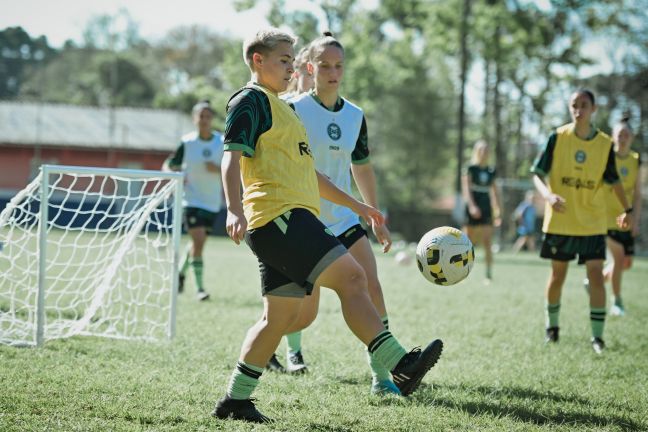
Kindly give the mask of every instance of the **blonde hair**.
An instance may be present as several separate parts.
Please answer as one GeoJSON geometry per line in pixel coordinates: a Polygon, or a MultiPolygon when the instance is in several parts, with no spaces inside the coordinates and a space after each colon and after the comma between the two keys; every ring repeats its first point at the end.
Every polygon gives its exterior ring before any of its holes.
{"type": "Polygon", "coordinates": [[[632,135],[633,133],[632,129],[630,126],[629,121],[629,117],[625,116],[627,117],[622,118],[617,124],[616,123],[613,129],[613,134],[614,136],[618,134],[622,129],[627,129],[632,135]]]}
{"type": "Polygon", "coordinates": [[[474,165],[478,165],[480,161],[479,160],[479,151],[484,148],[488,148],[488,144],[485,140],[481,139],[477,141],[476,141],[473,147],[472,153],[471,156],[471,164],[474,165]]]}
{"type": "Polygon", "coordinates": [[[287,33],[275,28],[268,28],[258,31],[256,34],[245,40],[243,44],[243,57],[245,62],[253,72],[253,55],[257,53],[265,55],[275,49],[279,43],[286,42],[294,46],[296,39],[287,33]]]}
{"type": "MultiPolygon", "coordinates": [[[[309,60],[308,56],[309,50],[309,45],[305,45],[307,46],[302,47],[298,53],[295,57],[293,64],[295,73],[296,72],[302,73],[301,68],[307,64],[309,60]]],[[[298,79],[294,74],[290,81],[287,88],[285,93],[292,93],[297,91],[298,85],[298,79]]]]}

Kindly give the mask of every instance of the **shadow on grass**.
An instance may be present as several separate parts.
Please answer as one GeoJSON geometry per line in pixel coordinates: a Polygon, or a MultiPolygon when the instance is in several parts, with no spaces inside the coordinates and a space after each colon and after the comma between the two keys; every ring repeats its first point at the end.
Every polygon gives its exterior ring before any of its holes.
{"type": "MultiPolygon", "coordinates": [[[[508,417],[523,422],[532,423],[538,425],[561,425],[568,424],[576,426],[594,427],[598,426],[615,427],[625,431],[646,430],[647,425],[635,421],[626,417],[611,413],[605,416],[593,414],[586,412],[595,404],[591,399],[576,395],[564,395],[547,391],[538,391],[521,387],[499,387],[456,385],[434,385],[434,391],[430,385],[422,384],[418,392],[409,399],[416,402],[463,411],[473,415],[489,415],[497,418],[502,417],[508,417]],[[575,407],[569,407],[570,412],[561,411],[561,404],[576,404],[582,406],[584,412],[574,412],[575,407]],[[537,405],[538,409],[528,408],[529,404],[537,405]],[[476,397],[480,399],[485,398],[490,400],[468,400],[476,397]],[[448,398],[446,394],[454,397],[448,398]]],[[[624,407],[615,406],[615,411],[624,407]]]]}

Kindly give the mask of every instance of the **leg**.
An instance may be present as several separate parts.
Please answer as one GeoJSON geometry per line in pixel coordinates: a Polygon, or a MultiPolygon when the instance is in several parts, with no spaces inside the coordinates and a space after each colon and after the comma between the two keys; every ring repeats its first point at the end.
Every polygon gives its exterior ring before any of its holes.
{"type": "Polygon", "coordinates": [[[623,245],[608,237],[606,240],[608,249],[609,249],[612,255],[611,282],[613,295],[615,299],[621,299],[621,279],[624,268],[625,254],[623,245]]]}
{"type": "Polygon", "coordinates": [[[516,253],[520,252],[520,251],[527,241],[527,236],[521,235],[515,241],[512,249],[514,253],[516,253]]]}
{"type": "Polygon", "coordinates": [[[590,319],[592,335],[592,347],[597,354],[601,354],[605,346],[602,339],[604,328],[606,312],[605,301],[605,291],[603,277],[603,259],[594,259],[586,261],[587,274],[590,284],[590,319]]]}
{"type": "Polygon", "coordinates": [[[493,229],[492,225],[483,225],[481,228],[482,239],[485,253],[486,269],[486,278],[491,280],[492,276],[492,266],[493,262],[492,245],[492,241],[493,229]]]}
{"type": "Polygon", "coordinates": [[[547,284],[545,296],[546,300],[546,335],[545,342],[558,342],[559,336],[559,324],[560,306],[561,292],[566,277],[569,261],[564,261],[552,260],[552,267],[550,276],[547,284]]]}
{"type": "Polygon", "coordinates": [[[207,229],[203,226],[196,226],[188,230],[192,240],[192,246],[190,254],[191,255],[190,264],[193,270],[198,291],[197,298],[200,300],[206,300],[210,297],[204,290],[203,270],[204,266],[202,256],[204,247],[207,237],[207,229]]]}

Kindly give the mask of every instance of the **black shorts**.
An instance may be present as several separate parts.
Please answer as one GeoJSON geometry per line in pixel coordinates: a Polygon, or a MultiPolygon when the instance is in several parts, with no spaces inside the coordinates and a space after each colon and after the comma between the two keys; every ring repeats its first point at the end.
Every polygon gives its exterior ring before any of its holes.
{"type": "Polygon", "coordinates": [[[492,212],[490,206],[486,207],[479,207],[481,211],[481,217],[477,219],[478,218],[473,218],[468,209],[468,206],[466,206],[465,211],[466,218],[468,226],[493,225],[492,216],[492,212]]]}
{"type": "Polygon", "coordinates": [[[193,207],[186,207],[184,210],[184,225],[187,230],[193,228],[202,227],[206,228],[207,232],[211,232],[213,226],[217,216],[217,213],[209,211],[204,209],[193,207]]]}
{"type": "Polygon", "coordinates": [[[544,236],[540,253],[540,257],[560,261],[569,261],[574,259],[578,254],[578,264],[582,264],[590,260],[604,260],[606,250],[605,235],[575,236],[552,234],[546,233],[544,236]]]}
{"type": "Polygon", "coordinates": [[[245,238],[246,242],[258,259],[261,276],[262,294],[289,297],[303,297],[311,293],[316,280],[323,271],[338,258],[348,252],[335,236],[319,220],[315,215],[306,209],[296,208],[286,212],[264,226],[247,231],[245,238]]]}
{"type": "Polygon", "coordinates": [[[350,249],[360,238],[368,236],[367,232],[360,224],[356,224],[337,237],[338,239],[346,249],[350,249]]]}
{"type": "Polygon", "coordinates": [[[626,256],[634,256],[634,238],[632,235],[631,231],[608,230],[607,236],[611,239],[622,245],[626,256]]]}

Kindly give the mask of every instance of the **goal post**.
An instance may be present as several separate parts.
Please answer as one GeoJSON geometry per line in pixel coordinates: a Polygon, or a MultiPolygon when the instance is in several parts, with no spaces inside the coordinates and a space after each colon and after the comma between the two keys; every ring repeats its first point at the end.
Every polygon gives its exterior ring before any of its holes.
{"type": "Polygon", "coordinates": [[[100,336],[124,339],[157,340],[174,337],[182,209],[183,174],[143,170],[43,165],[38,176],[9,202],[0,215],[0,343],[12,345],[40,346],[47,340],[82,335],[100,336]]]}

